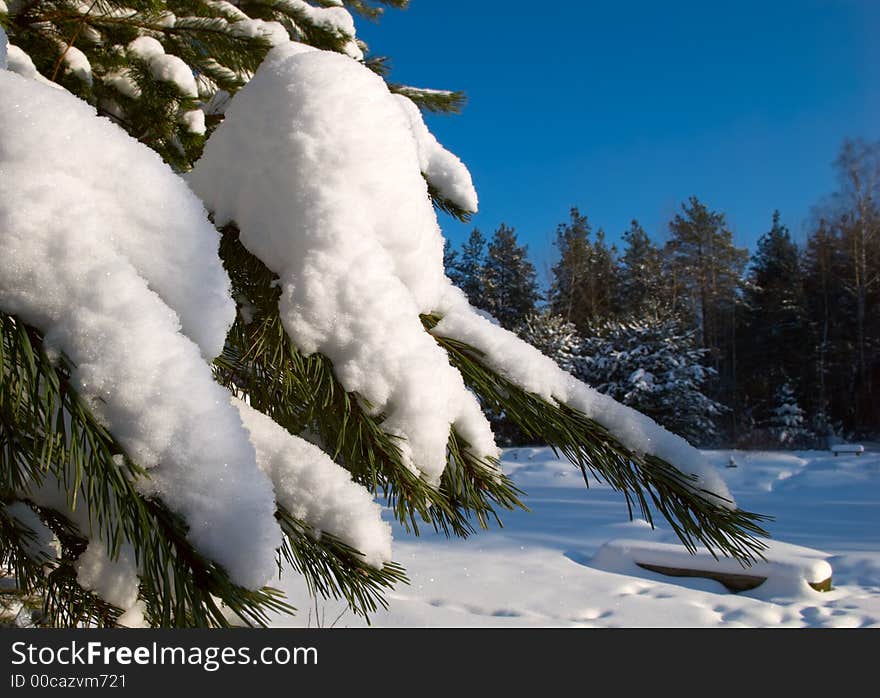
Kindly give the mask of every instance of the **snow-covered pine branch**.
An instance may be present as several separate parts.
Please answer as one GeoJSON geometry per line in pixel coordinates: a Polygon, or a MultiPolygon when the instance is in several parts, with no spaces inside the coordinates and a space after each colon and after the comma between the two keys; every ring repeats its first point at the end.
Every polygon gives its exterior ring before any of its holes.
{"type": "MultiPolygon", "coordinates": [[[[20,404],[25,385],[42,385],[3,420],[18,426],[3,460],[2,502],[26,502],[62,540],[66,592],[101,611],[65,619],[133,622],[211,624],[225,622],[214,596],[240,618],[260,622],[278,602],[265,585],[280,551],[322,593],[342,596],[363,613],[382,603],[380,591],[403,576],[390,560],[390,532],[371,496],[386,497],[397,519],[416,528],[419,520],[463,536],[519,502],[517,491],[497,467],[498,447],[477,398],[494,401],[524,428],[544,435],[579,467],[605,477],[646,513],[655,506],[690,547],[698,542],[744,559],[755,549],[758,517],[736,509],[724,484],[684,440],[573,378],[545,356],[471,307],[443,272],[443,240],[431,199],[465,213],[476,209],[476,195],[467,168],[432,137],[413,102],[396,93],[350,49],[354,36],[338,5],[325,8],[289,0],[256,4],[271,9],[263,18],[241,19],[237,5],[203,2],[201,19],[150,9],[84,11],[78,3],[60,2],[56,35],[81,37],[93,80],[73,83],[52,67],[60,55],[45,44],[46,27],[31,14],[10,15],[14,38],[34,52],[32,66],[19,71],[30,51],[5,51],[4,62],[28,77],[0,70],[0,242],[9,254],[0,268],[0,311],[13,362],[3,368],[0,408],[20,404]],[[207,145],[188,182],[199,198],[147,146],[183,170],[202,146],[169,123],[202,130],[196,111],[217,100],[222,70],[231,70],[243,86],[206,127],[207,145]],[[45,86],[47,75],[89,100],[102,105],[98,84],[117,91],[112,124],[74,96],[45,86]],[[274,15],[287,33],[317,45],[292,42],[266,24],[274,15]],[[143,131],[158,112],[168,117],[160,133],[143,131]],[[218,56],[191,53],[217,39],[218,56]],[[167,570],[188,592],[170,591],[167,570]],[[218,61],[219,54],[242,58],[233,66],[218,61]],[[127,39],[108,38],[124,25],[127,39]],[[244,400],[232,404],[224,385],[244,400]]],[[[13,533],[1,538],[4,559],[28,557],[26,547],[13,533]]],[[[39,572],[22,573],[40,589],[39,572]]]]}
{"type": "MultiPolygon", "coordinates": [[[[462,342],[479,354],[484,366],[550,406],[562,404],[608,430],[629,455],[654,457],[678,467],[684,489],[720,508],[734,507],[723,482],[695,449],[642,415],[581,384],[532,347],[478,313],[443,273],[443,238],[427,193],[433,178],[423,148],[438,149],[437,140],[425,138],[421,116],[391,92],[379,77],[344,57],[296,44],[277,46],[228,109],[224,123],[212,137],[188,180],[222,226],[234,222],[245,247],[278,275],[280,316],[285,330],[300,352],[327,356],[344,389],[361,397],[373,414],[382,414],[382,429],[399,438],[404,462],[430,484],[439,484],[446,465],[449,433],[461,436],[476,459],[490,464],[498,454],[489,427],[470,391],[442,351],[425,340],[419,318],[436,317],[429,328],[437,339],[462,342]],[[261,180],[249,175],[258,168],[261,180]]],[[[447,158],[439,185],[448,190],[470,188],[470,175],[457,159],[447,158]]],[[[651,482],[650,465],[641,474],[651,482]]]]}

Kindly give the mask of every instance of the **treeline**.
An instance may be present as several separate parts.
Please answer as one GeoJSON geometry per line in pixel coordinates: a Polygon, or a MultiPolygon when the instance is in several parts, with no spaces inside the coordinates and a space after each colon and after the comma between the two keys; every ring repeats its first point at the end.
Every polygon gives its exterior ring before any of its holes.
{"type": "MultiPolygon", "coordinates": [[[[663,245],[655,242],[635,219],[623,234],[620,250],[575,207],[556,231],[557,263],[552,267],[549,288],[540,291],[536,271],[514,229],[503,223],[488,240],[477,228],[459,249],[446,249],[447,273],[467,294],[472,304],[490,313],[501,325],[520,334],[578,377],[619,400],[650,415],[670,429],[704,445],[809,447],[824,445],[829,437],[868,437],[880,433],[880,144],[857,140],[845,142],[835,163],[840,187],[817,207],[805,245],[799,247],[776,211],[752,253],[735,246],[725,215],[692,196],[668,223],[663,245]]],[[[497,425],[511,444],[521,438],[498,414],[497,425]]]]}

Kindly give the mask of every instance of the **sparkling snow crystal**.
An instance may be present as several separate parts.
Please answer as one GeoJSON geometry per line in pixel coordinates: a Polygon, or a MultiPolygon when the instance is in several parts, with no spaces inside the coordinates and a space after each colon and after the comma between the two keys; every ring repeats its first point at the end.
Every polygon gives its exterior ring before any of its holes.
{"type": "Polygon", "coordinates": [[[257,466],[255,453],[237,411],[229,404],[227,391],[214,382],[207,360],[219,353],[235,312],[228,281],[218,256],[218,234],[207,219],[201,203],[161,160],[79,99],[0,70],[0,247],[4,250],[0,272],[0,308],[43,330],[48,346],[69,356],[75,367],[72,378],[76,388],[127,451],[151,476],[138,484],[148,493],[156,493],[188,522],[191,542],[203,553],[223,565],[237,583],[251,587],[262,585],[272,575],[275,549],[281,544],[271,484],[257,466]]]}

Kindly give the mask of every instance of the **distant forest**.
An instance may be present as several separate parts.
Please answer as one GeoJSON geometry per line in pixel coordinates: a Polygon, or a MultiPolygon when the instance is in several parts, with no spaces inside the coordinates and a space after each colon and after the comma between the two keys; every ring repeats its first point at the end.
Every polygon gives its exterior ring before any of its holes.
{"type": "MultiPolygon", "coordinates": [[[[488,239],[476,228],[458,249],[446,248],[445,261],[448,274],[475,306],[489,312],[500,324],[530,341],[569,371],[605,393],[652,416],[663,425],[703,446],[821,448],[831,440],[876,437],[880,432],[880,141],[845,141],[834,164],[839,187],[815,207],[805,245],[797,245],[778,210],[752,252],[735,246],[724,215],[693,195],[668,223],[663,245],[657,244],[635,219],[623,234],[620,250],[575,207],[556,231],[557,262],[552,268],[549,289],[541,289],[526,246],[519,244],[515,230],[503,223],[488,239]]],[[[522,443],[522,438],[501,414],[493,417],[508,443],[522,443]]]]}

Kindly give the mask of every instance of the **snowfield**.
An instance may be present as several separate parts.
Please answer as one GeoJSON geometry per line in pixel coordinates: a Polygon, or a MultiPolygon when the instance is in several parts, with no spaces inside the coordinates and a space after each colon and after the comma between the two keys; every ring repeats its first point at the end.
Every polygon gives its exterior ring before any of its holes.
{"type": "MultiPolygon", "coordinates": [[[[732,593],[714,579],[671,577],[641,569],[623,554],[596,554],[607,541],[634,540],[663,552],[663,545],[678,542],[664,521],[654,531],[644,520],[629,521],[624,499],[601,482],[586,490],[579,472],[545,448],[520,448],[504,451],[503,468],[525,492],[530,512],[505,512],[504,529],[478,533],[468,540],[450,540],[427,531],[419,539],[394,526],[394,558],[405,566],[412,584],[399,586],[388,596],[390,609],[373,614],[373,626],[385,627],[880,627],[880,445],[867,445],[865,454],[833,456],[829,451],[782,452],[705,451],[705,455],[726,480],[741,507],[776,517],[768,526],[774,540],[760,573],[771,572],[767,582],[750,591],[732,593]],[[794,564],[809,570],[833,569],[833,590],[821,593],[790,577],[794,564]],[[732,456],[737,467],[727,467],[732,456]]],[[[277,616],[276,626],[311,626],[358,627],[366,624],[338,603],[322,601],[311,607],[304,587],[290,571],[280,583],[300,612],[296,618],[277,616]]]]}

